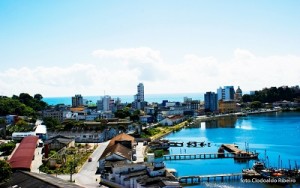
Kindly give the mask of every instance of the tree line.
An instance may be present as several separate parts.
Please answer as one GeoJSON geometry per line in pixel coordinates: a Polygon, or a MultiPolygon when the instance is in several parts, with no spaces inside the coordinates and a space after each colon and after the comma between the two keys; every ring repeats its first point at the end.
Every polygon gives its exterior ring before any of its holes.
{"type": "Polygon", "coordinates": [[[251,102],[258,101],[262,103],[273,103],[273,102],[286,100],[289,101],[300,100],[300,90],[298,86],[294,87],[283,86],[281,87],[275,87],[265,88],[261,90],[257,91],[252,95],[247,94],[243,95],[242,100],[244,102],[251,102]]]}
{"type": "Polygon", "coordinates": [[[36,94],[32,96],[26,93],[22,93],[18,95],[20,96],[14,95],[11,97],[4,96],[0,96],[0,116],[4,116],[9,114],[12,115],[35,117],[36,117],[38,111],[44,110],[47,106],[48,106],[46,102],[42,101],[43,98],[41,94],[36,94]]]}

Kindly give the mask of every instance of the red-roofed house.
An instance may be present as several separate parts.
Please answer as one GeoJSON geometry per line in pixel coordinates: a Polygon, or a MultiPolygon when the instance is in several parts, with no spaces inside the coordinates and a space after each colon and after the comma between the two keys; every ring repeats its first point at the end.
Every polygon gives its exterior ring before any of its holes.
{"type": "Polygon", "coordinates": [[[31,163],[34,158],[34,156],[35,150],[38,145],[38,137],[36,136],[26,136],[28,137],[24,137],[16,150],[8,161],[13,171],[17,170],[21,170],[30,171],[31,167],[31,163]]]}

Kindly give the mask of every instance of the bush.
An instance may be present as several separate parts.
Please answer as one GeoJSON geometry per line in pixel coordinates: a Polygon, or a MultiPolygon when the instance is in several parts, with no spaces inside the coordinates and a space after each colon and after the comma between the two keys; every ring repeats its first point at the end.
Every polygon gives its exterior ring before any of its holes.
{"type": "Polygon", "coordinates": [[[0,145],[0,152],[3,152],[8,155],[11,153],[12,153],[12,152],[16,146],[16,143],[13,141],[9,141],[11,142],[5,143],[0,145]]]}
{"type": "Polygon", "coordinates": [[[159,158],[163,156],[164,154],[164,150],[155,150],[154,153],[155,157],[159,158]]]}

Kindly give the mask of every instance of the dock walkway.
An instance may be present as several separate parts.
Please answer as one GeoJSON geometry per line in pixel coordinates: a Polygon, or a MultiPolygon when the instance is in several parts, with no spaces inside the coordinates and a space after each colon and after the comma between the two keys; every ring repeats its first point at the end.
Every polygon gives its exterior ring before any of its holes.
{"type": "Polygon", "coordinates": [[[245,151],[240,149],[234,144],[222,144],[221,147],[223,147],[226,151],[231,152],[236,154],[239,153],[243,153],[247,151],[245,151]]]}
{"type": "Polygon", "coordinates": [[[221,182],[225,181],[238,180],[242,177],[242,173],[232,173],[230,174],[220,174],[208,175],[190,176],[183,176],[178,178],[178,179],[180,183],[191,184],[200,184],[202,182],[206,181],[208,182],[212,180],[215,181],[221,181],[221,182]]]}
{"type": "Polygon", "coordinates": [[[202,159],[213,159],[230,158],[234,158],[234,154],[232,153],[201,153],[199,154],[179,154],[167,155],[163,155],[163,159],[166,160],[185,160],[202,159]]]}

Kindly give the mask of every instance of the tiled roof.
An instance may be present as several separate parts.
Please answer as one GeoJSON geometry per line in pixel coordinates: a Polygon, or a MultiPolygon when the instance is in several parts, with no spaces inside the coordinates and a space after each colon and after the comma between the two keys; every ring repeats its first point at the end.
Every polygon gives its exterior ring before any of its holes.
{"type": "Polygon", "coordinates": [[[100,159],[103,159],[108,157],[112,155],[113,154],[119,155],[120,156],[129,160],[131,160],[131,152],[132,154],[131,150],[121,144],[118,143],[118,144],[110,146],[107,147],[101,156],[100,159]]]}
{"type": "Polygon", "coordinates": [[[122,133],[118,135],[111,139],[107,147],[104,151],[99,160],[102,159],[103,159],[113,154],[116,154],[125,158],[129,160],[131,160],[131,156],[132,152],[131,149],[128,148],[119,143],[116,143],[116,141],[131,141],[131,143],[134,142],[135,138],[131,136],[124,133],[122,133]]]}
{"type": "Polygon", "coordinates": [[[74,138],[72,138],[60,135],[58,135],[56,136],[51,138],[45,141],[45,144],[49,144],[56,140],[61,143],[64,144],[68,144],[74,140],[74,138]]]}
{"type": "Polygon", "coordinates": [[[127,134],[123,133],[122,133],[118,135],[111,139],[111,140],[108,146],[111,146],[115,144],[115,141],[123,141],[127,140],[125,141],[130,141],[134,142],[135,138],[127,134]]]}
{"type": "Polygon", "coordinates": [[[82,187],[78,185],[61,179],[51,175],[39,173],[35,173],[22,171],[18,171],[14,173],[13,173],[12,177],[9,182],[8,182],[2,186],[7,187],[11,187],[12,185],[16,185],[19,187],[31,187],[60,188],[82,188],[82,187]]]}

